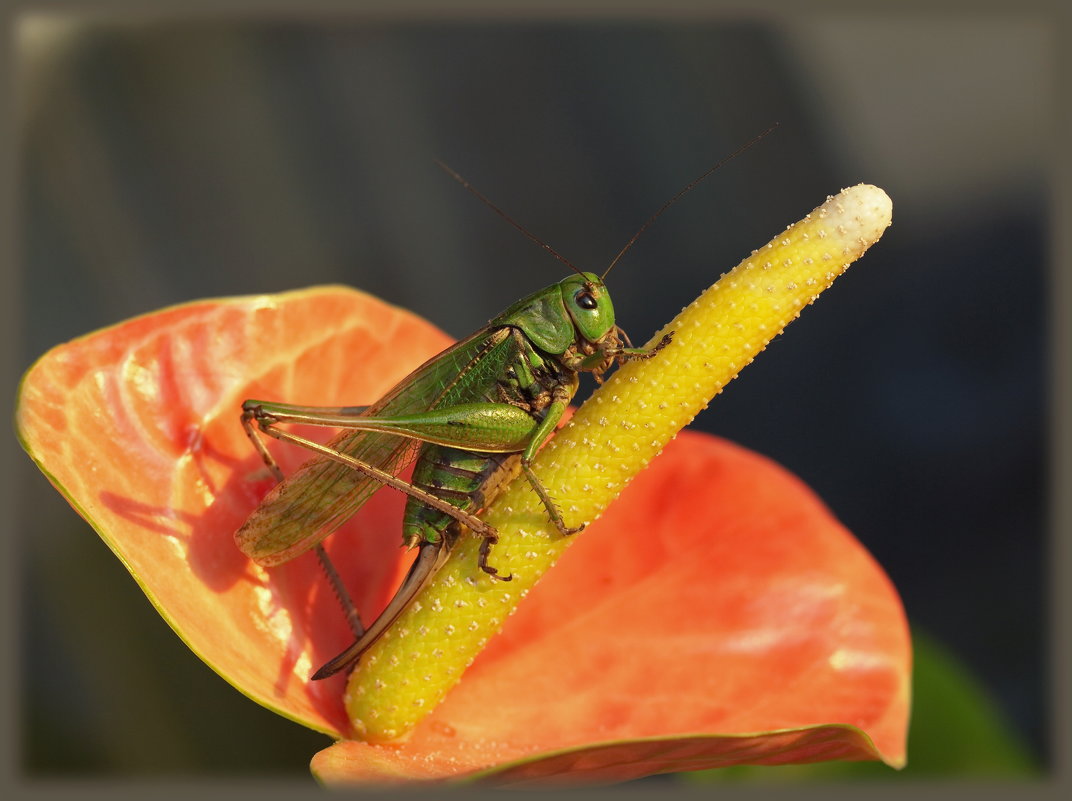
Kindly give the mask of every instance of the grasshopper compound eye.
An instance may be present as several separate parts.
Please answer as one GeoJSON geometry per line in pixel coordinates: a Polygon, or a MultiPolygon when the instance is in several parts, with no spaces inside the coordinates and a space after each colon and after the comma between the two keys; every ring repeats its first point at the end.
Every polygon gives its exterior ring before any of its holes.
{"type": "Polygon", "coordinates": [[[598,307],[598,303],[592,292],[587,288],[582,288],[575,294],[574,299],[578,307],[585,310],[593,310],[598,307]]]}

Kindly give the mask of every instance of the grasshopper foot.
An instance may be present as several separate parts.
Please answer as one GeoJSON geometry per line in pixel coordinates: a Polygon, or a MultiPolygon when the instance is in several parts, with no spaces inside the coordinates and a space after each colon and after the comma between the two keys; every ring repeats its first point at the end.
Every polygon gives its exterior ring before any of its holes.
{"type": "Polygon", "coordinates": [[[489,565],[487,561],[490,551],[491,546],[497,542],[497,537],[493,539],[489,537],[485,537],[482,542],[479,550],[478,567],[491,577],[504,582],[511,581],[513,577],[512,573],[505,576],[501,576],[496,568],[489,565]]]}
{"type": "Polygon", "coordinates": [[[581,525],[574,527],[567,527],[564,525],[556,525],[556,527],[561,534],[565,536],[573,535],[582,531],[586,528],[587,524],[583,523],[581,525]]]}

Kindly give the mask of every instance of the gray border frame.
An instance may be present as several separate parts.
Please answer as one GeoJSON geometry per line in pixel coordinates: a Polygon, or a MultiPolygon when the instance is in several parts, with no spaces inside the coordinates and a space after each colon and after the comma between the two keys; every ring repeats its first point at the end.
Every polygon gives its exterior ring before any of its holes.
{"type": "MultiPolygon", "coordinates": [[[[752,0],[746,5],[726,0],[589,0],[585,2],[495,2],[491,0],[457,0],[447,8],[436,0],[311,0],[301,3],[290,0],[172,0],[150,4],[136,0],[39,1],[5,4],[0,57],[4,66],[0,183],[0,243],[4,268],[0,270],[0,333],[6,343],[0,368],[9,379],[0,411],[10,421],[18,371],[15,354],[21,319],[16,169],[18,149],[13,115],[18,89],[16,53],[19,19],[29,13],[47,13],[144,18],[275,17],[345,14],[392,20],[451,18],[573,19],[664,19],[719,16],[760,17],[773,13],[844,12],[856,15],[882,13],[947,15],[1010,12],[1047,17],[1063,40],[1072,28],[1072,11],[1059,0],[1022,0],[1018,3],[903,0],[865,3],[839,0],[752,0]]],[[[1004,796],[1009,789],[1026,797],[1055,794],[1072,786],[1072,692],[1068,689],[1072,668],[1072,584],[1069,580],[1072,559],[1072,495],[1066,492],[1072,481],[1072,283],[1072,167],[1067,144],[1072,140],[1072,118],[1067,97],[1057,95],[1051,125],[1051,251],[1053,285],[1051,312],[1052,373],[1050,426],[1054,435],[1050,464],[1052,569],[1051,657],[1053,762],[1050,777],[1042,782],[1012,786],[967,784],[913,785],[911,789],[977,796],[985,790],[1004,796]]],[[[1,782],[5,797],[142,797],[163,792],[185,798],[194,793],[233,798],[248,795],[263,799],[315,791],[315,784],[185,780],[163,783],[138,781],[27,781],[18,774],[18,614],[19,583],[16,536],[3,537],[3,613],[6,637],[0,675],[3,688],[1,782]]],[[[1055,87],[1061,87],[1072,57],[1059,47],[1055,87]]],[[[894,792],[901,798],[908,785],[866,785],[867,792],[878,795],[894,792]]],[[[0,482],[5,509],[16,509],[17,496],[10,482],[0,482]]],[[[804,788],[807,793],[858,793],[862,786],[804,788]]],[[[11,438],[8,459],[25,458],[11,438]]],[[[774,788],[733,788],[737,791],[769,793],[774,788]]],[[[585,791],[585,797],[597,797],[617,790],[585,791]]]]}

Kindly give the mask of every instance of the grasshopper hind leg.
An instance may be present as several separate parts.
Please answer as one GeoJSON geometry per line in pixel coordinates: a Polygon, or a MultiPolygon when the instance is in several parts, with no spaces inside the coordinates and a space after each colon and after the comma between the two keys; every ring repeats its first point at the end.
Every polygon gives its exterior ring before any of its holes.
{"type": "MultiPolygon", "coordinates": [[[[318,543],[315,547],[317,558],[342,609],[348,625],[356,638],[363,636],[365,630],[359,614],[346,587],[329,557],[322,543],[318,543]]],[[[258,425],[271,425],[261,421],[259,405],[253,405],[246,403],[244,408],[241,420],[246,434],[277,482],[281,482],[285,479],[283,473],[258,432],[258,425]]]]}
{"type": "Polygon", "coordinates": [[[359,613],[337,571],[326,552],[322,543],[318,543],[315,547],[316,555],[325,574],[343,611],[349,627],[356,638],[362,637],[366,630],[360,618],[359,613]]]}
{"type": "Polygon", "coordinates": [[[441,539],[435,542],[422,542],[419,547],[418,554],[398,590],[380,615],[362,635],[357,636],[349,647],[325,664],[312,675],[311,680],[320,680],[353,667],[364,652],[379,639],[409,605],[417,594],[441,566],[449,550],[445,545],[445,541],[441,539]]]}

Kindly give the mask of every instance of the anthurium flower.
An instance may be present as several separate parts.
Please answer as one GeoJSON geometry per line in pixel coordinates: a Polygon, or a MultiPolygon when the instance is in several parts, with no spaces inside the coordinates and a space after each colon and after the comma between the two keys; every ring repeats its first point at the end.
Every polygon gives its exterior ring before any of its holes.
{"type": "MultiPolygon", "coordinates": [[[[418,721],[401,744],[379,745],[357,741],[343,702],[345,677],[309,682],[312,672],[352,638],[314,555],[308,553],[278,567],[260,568],[237,551],[232,535],[273,482],[237,421],[242,399],[253,397],[328,407],[371,403],[450,340],[423,320],[352,289],[324,287],[290,293],[192,303],[140,317],[57,347],[32,366],[20,388],[17,424],[23,445],[51,481],[103,537],[177,634],[218,673],[253,700],[339,741],[313,757],[313,771],[323,782],[397,782],[479,778],[500,783],[618,781],[652,773],[738,764],[773,764],[834,759],[881,759],[896,767],[904,762],[909,693],[910,651],[904,613],[894,588],[867,552],[802,483],[769,460],[713,437],[687,433],[677,438],[561,556],[473,661],[463,680],[418,721]]],[[[407,569],[408,556],[400,547],[401,495],[384,490],[325,543],[366,622],[383,607],[407,569]]],[[[271,448],[285,473],[306,459],[298,450],[274,442],[271,448]]],[[[397,676],[381,664],[376,675],[397,676]]]]}

